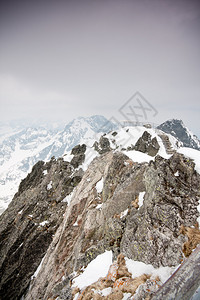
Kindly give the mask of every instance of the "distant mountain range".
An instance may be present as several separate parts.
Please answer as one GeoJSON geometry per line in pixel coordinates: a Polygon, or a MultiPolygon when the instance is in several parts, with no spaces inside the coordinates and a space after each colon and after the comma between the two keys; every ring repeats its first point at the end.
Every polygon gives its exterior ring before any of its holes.
{"type": "MultiPolygon", "coordinates": [[[[64,129],[59,127],[55,129],[51,128],[37,127],[32,127],[24,128],[23,125],[14,123],[14,127],[0,125],[0,209],[0,213],[5,209],[12,198],[17,191],[20,181],[25,178],[32,168],[38,161],[42,160],[46,162],[50,160],[52,156],[60,157],[68,153],[76,145],[85,143],[86,144],[92,146],[96,140],[98,140],[102,134],[111,131],[118,130],[116,125],[109,121],[103,116],[96,115],[87,118],[81,117],[75,119],[66,125],[64,129]]],[[[184,125],[181,120],[170,120],[157,127],[161,130],[172,135],[181,142],[185,146],[200,150],[200,142],[184,125]]],[[[117,141],[116,147],[122,147],[125,138],[129,145],[130,149],[133,145],[142,134],[144,130],[140,131],[137,130],[132,133],[120,134],[115,138],[117,141]]],[[[110,142],[113,143],[114,137],[115,136],[109,135],[110,142]]],[[[158,136],[158,142],[163,143],[158,136]]]]}
{"type": "Polygon", "coordinates": [[[170,134],[146,124],[116,128],[106,120],[107,127],[103,125],[105,118],[98,116],[88,118],[79,118],[74,120],[61,131],[50,132],[41,128],[24,130],[8,137],[3,149],[8,160],[3,163],[5,174],[14,175],[4,183],[12,186],[32,163],[42,157],[49,162],[39,161],[33,166],[31,171],[21,182],[16,193],[6,209],[0,216],[0,300],[58,299],[62,300],[89,299],[190,299],[199,285],[200,235],[200,197],[199,193],[200,179],[200,151],[185,147],[180,147],[182,143],[170,134]],[[49,157],[62,153],[60,158],[49,157]]]}
{"type": "Polygon", "coordinates": [[[24,128],[24,123],[14,123],[14,126],[0,126],[0,205],[0,212],[4,209],[11,200],[18,188],[20,182],[31,170],[34,164],[40,160],[46,161],[50,160],[52,156],[59,157],[71,150],[74,146],[80,143],[89,143],[96,140],[96,135],[116,129],[115,125],[102,116],[96,115],[87,118],[79,117],[67,124],[64,129],[49,129],[41,127],[32,127],[24,128]]]}

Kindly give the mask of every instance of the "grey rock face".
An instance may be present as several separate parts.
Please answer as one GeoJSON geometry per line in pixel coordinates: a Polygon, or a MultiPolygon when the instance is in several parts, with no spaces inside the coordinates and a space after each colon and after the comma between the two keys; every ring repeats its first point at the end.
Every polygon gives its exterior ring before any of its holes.
{"type": "Polygon", "coordinates": [[[66,196],[72,192],[74,188],[80,181],[83,175],[80,170],[76,171],[71,164],[60,159],[56,160],[53,157],[50,162],[46,163],[42,162],[38,162],[33,168],[31,173],[21,183],[18,191],[8,208],[0,217],[0,299],[5,300],[19,299],[29,284],[31,277],[36,270],[42,258],[46,252],[58,227],[63,219],[63,215],[67,207],[67,203],[62,201],[66,196]]]}
{"type": "Polygon", "coordinates": [[[197,207],[200,196],[199,185],[200,187],[200,177],[194,169],[194,163],[183,156],[176,153],[168,160],[156,156],[155,162],[151,162],[145,172],[144,179],[146,192],[145,194],[143,207],[135,214],[131,214],[127,219],[126,226],[121,245],[121,252],[133,259],[142,261],[146,263],[150,263],[156,267],[163,266],[174,266],[180,264],[182,257],[182,247],[185,237],[179,234],[181,223],[185,226],[193,226],[196,222],[198,215],[197,207]],[[174,175],[178,170],[179,176],[174,175]]]}
{"type": "Polygon", "coordinates": [[[79,155],[85,153],[86,149],[86,145],[84,144],[80,145],[78,145],[73,148],[71,152],[71,154],[75,155],[79,155]]]}
{"type": "Polygon", "coordinates": [[[180,154],[175,154],[168,160],[158,157],[148,164],[133,163],[128,157],[121,153],[108,152],[94,160],[84,175],[76,190],[69,207],[65,214],[65,219],[57,231],[53,241],[47,252],[42,268],[24,299],[44,299],[60,297],[59,299],[71,299],[63,297],[64,293],[70,294],[70,279],[74,271],[78,271],[85,266],[97,256],[107,250],[112,250],[115,258],[121,253],[130,258],[152,264],[156,267],[163,266],[177,266],[183,258],[182,246],[186,239],[185,235],[179,234],[180,226],[193,226],[196,222],[198,215],[197,207],[200,196],[200,177],[194,169],[194,163],[180,154]],[[95,186],[103,177],[103,190],[98,193],[95,186]],[[139,206],[137,202],[141,192],[145,192],[143,204],[139,206]],[[66,279],[66,283],[62,284],[63,275],[66,279]]]}
{"type": "Polygon", "coordinates": [[[141,152],[146,153],[151,156],[155,156],[158,152],[160,147],[157,141],[156,137],[155,136],[152,140],[151,138],[151,134],[146,131],[145,131],[141,137],[138,140],[135,145],[134,149],[141,152]]]}
{"type": "MultiPolygon", "coordinates": [[[[178,300],[184,300],[193,299],[192,297],[197,289],[199,288],[200,282],[200,275],[199,271],[200,265],[200,246],[198,246],[188,259],[179,268],[176,272],[162,287],[153,297],[152,300],[166,299],[167,300],[175,299],[178,300]]],[[[196,298],[196,300],[200,299],[199,298],[199,292],[196,298]]]]}
{"type": "MultiPolygon", "coordinates": [[[[176,153],[168,160],[156,155],[154,162],[138,164],[120,152],[109,151],[95,158],[84,175],[81,169],[76,170],[72,164],[59,159],[53,159],[47,164],[40,162],[21,185],[17,194],[7,210],[0,219],[0,250],[2,254],[0,260],[1,292],[2,299],[18,299],[29,285],[30,279],[45,254],[41,268],[35,279],[31,280],[30,287],[25,296],[25,300],[46,299],[71,299],[71,282],[74,272],[78,272],[96,257],[106,250],[112,250],[115,260],[120,252],[132,259],[149,263],[156,267],[163,266],[177,266],[183,258],[182,248],[186,238],[180,231],[181,225],[191,227],[195,225],[198,215],[197,207],[200,199],[200,175],[195,171],[193,161],[186,158],[181,154],[176,153]],[[62,200],[73,191],[73,196],[69,206],[62,200]],[[102,180],[102,191],[96,186],[102,180]],[[141,192],[145,193],[143,203],[141,199],[141,192]]],[[[85,146],[79,146],[72,150],[74,157],[84,155],[85,146]]],[[[101,145],[105,145],[104,149],[110,149],[103,136],[101,145]]],[[[143,138],[148,142],[154,143],[146,133],[143,138]]]]}
{"type": "Polygon", "coordinates": [[[70,162],[73,167],[76,168],[84,162],[85,158],[85,154],[84,154],[86,150],[86,145],[84,144],[82,145],[78,145],[73,148],[71,152],[72,156],[73,154],[74,156],[71,161],[72,162],[70,162]]]}

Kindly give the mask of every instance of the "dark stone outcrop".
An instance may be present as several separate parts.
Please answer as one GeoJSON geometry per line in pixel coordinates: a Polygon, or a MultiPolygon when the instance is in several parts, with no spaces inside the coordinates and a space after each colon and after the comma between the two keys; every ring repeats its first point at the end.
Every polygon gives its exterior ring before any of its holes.
{"type": "Polygon", "coordinates": [[[62,159],[58,159],[52,158],[50,162],[46,163],[40,161],[34,166],[31,173],[20,184],[19,189],[9,207],[0,217],[0,299],[5,300],[20,299],[25,290],[29,285],[31,277],[36,270],[48,248],[57,229],[63,219],[63,215],[67,207],[67,202],[62,201],[66,196],[72,192],[74,188],[80,181],[84,172],[74,170],[73,166],[62,159]]]}
{"type": "Polygon", "coordinates": [[[200,150],[200,140],[194,135],[190,132],[184,124],[182,120],[174,119],[173,119],[165,122],[158,126],[157,128],[165,132],[166,133],[170,134],[180,141],[183,145],[185,147],[187,147],[195,149],[200,150]]]}
{"type": "Polygon", "coordinates": [[[32,172],[28,174],[26,178],[22,180],[19,186],[19,188],[16,196],[19,196],[21,193],[29,188],[33,188],[41,183],[41,182],[43,178],[43,169],[44,163],[43,161],[39,161],[33,166],[32,171],[32,172]]]}
{"type": "Polygon", "coordinates": [[[151,156],[155,156],[158,152],[160,147],[156,138],[155,136],[152,140],[151,138],[151,134],[146,131],[144,131],[143,135],[139,138],[135,145],[134,149],[141,152],[146,153],[151,156]]]}
{"type": "Polygon", "coordinates": [[[93,146],[96,151],[100,154],[103,154],[111,150],[110,143],[109,139],[103,136],[102,135],[98,143],[97,141],[96,141],[93,146]]]}
{"type": "Polygon", "coordinates": [[[72,156],[73,154],[74,156],[71,161],[71,163],[70,161],[71,165],[75,168],[79,168],[77,167],[79,166],[84,162],[85,158],[86,145],[84,144],[80,145],[78,145],[73,148],[71,152],[72,156]]]}

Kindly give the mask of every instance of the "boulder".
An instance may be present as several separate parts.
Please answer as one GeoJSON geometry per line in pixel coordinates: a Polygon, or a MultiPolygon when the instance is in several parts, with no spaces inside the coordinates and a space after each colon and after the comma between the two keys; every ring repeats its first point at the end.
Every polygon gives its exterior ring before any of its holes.
{"type": "Polygon", "coordinates": [[[79,168],[77,167],[80,166],[85,160],[85,154],[84,154],[86,150],[86,145],[84,144],[80,145],[78,145],[73,148],[71,152],[72,156],[73,154],[74,156],[71,161],[71,163],[70,161],[71,165],[75,168],[79,168]]]}
{"type": "Polygon", "coordinates": [[[96,141],[93,146],[96,151],[100,154],[103,154],[111,150],[110,143],[109,139],[103,136],[102,135],[98,143],[97,141],[96,141]]]}
{"type": "Polygon", "coordinates": [[[151,156],[155,156],[158,152],[160,147],[156,138],[155,136],[152,140],[151,138],[151,134],[146,131],[144,131],[143,135],[139,138],[134,147],[135,150],[138,151],[145,153],[146,153],[151,156]]]}

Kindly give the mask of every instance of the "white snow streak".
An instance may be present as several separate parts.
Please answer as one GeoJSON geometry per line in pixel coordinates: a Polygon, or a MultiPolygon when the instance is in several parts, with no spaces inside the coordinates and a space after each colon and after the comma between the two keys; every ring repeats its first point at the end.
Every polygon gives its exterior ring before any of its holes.
{"type": "Polygon", "coordinates": [[[47,190],[53,189],[52,188],[52,181],[50,181],[50,182],[47,186],[47,190]]]}
{"type": "Polygon", "coordinates": [[[139,195],[139,203],[138,201],[139,209],[143,204],[145,192],[140,192],[139,195]]]}
{"type": "Polygon", "coordinates": [[[101,180],[97,182],[96,187],[97,193],[101,193],[103,188],[103,177],[101,180]]]}

